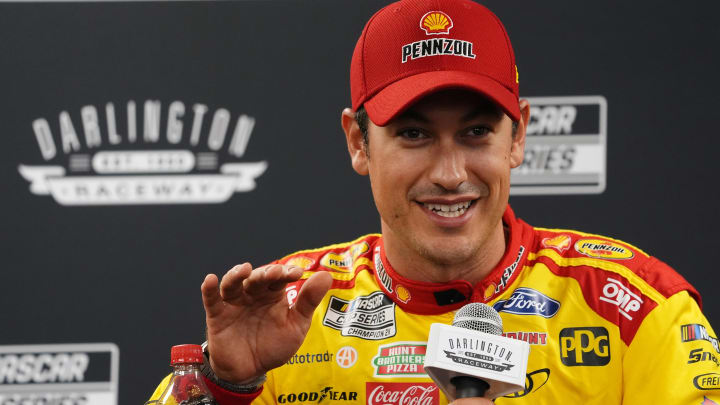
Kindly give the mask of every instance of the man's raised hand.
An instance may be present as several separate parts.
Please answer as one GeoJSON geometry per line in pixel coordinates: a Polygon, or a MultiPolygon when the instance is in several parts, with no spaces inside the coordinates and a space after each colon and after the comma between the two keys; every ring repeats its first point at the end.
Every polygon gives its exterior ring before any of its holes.
{"type": "Polygon", "coordinates": [[[300,267],[275,264],[253,269],[248,262],[234,267],[225,274],[220,283],[214,274],[207,275],[201,287],[206,316],[208,346],[211,368],[220,379],[235,383],[247,382],[288,361],[296,352],[302,343],[310,326],[313,312],[329,289],[333,279],[327,272],[317,272],[304,283],[293,306],[289,306],[285,293],[286,285],[301,278],[303,271],[300,267]]]}

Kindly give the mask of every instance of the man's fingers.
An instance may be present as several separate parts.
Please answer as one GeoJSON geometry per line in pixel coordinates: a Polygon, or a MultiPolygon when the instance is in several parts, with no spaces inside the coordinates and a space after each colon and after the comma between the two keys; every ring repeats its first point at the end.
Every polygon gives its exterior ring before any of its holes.
{"type": "Polygon", "coordinates": [[[277,291],[284,290],[285,285],[290,282],[296,281],[302,276],[302,269],[295,266],[289,267],[284,265],[276,264],[262,267],[254,270],[250,276],[243,282],[244,291],[251,296],[267,295],[269,291],[277,291]]]}
{"type": "Polygon", "coordinates": [[[228,301],[243,295],[243,282],[248,276],[252,276],[252,266],[248,263],[243,263],[243,264],[235,266],[224,275],[220,283],[220,293],[223,300],[228,301]]]}
{"type": "Polygon", "coordinates": [[[221,313],[223,307],[222,298],[219,293],[217,276],[213,274],[208,274],[205,278],[201,286],[201,288],[203,303],[206,313],[209,318],[215,317],[221,313]]]}
{"type": "Polygon", "coordinates": [[[314,274],[304,283],[299,292],[297,300],[293,309],[301,316],[309,320],[312,316],[316,307],[317,307],[330,288],[332,283],[332,276],[326,272],[322,271],[314,274]]]}

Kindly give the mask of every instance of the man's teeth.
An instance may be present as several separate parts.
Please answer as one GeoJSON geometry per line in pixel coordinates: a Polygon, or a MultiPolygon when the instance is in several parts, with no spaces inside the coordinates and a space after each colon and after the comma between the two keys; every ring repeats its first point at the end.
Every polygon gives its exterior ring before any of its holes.
{"type": "Polygon", "coordinates": [[[471,204],[471,201],[461,202],[463,203],[451,204],[436,204],[422,203],[426,208],[441,216],[446,217],[457,217],[463,215],[468,208],[471,204]]]}

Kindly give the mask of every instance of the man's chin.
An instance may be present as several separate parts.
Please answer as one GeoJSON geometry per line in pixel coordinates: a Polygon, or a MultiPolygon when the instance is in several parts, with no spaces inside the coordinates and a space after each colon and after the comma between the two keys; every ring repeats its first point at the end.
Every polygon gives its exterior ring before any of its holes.
{"type": "Polygon", "coordinates": [[[429,246],[422,246],[419,253],[427,260],[440,266],[451,266],[460,265],[469,261],[474,251],[471,244],[458,241],[453,243],[445,243],[429,246]]]}

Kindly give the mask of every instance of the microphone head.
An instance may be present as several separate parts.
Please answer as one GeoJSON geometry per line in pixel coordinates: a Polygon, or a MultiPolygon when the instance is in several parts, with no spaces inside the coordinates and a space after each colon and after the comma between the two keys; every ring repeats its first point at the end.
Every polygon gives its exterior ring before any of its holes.
{"type": "Polygon", "coordinates": [[[464,328],[478,331],[495,335],[502,335],[502,320],[496,310],[492,307],[482,303],[470,303],[459,309],[454,318],[452,325],[456,327],[464,328]]]}

